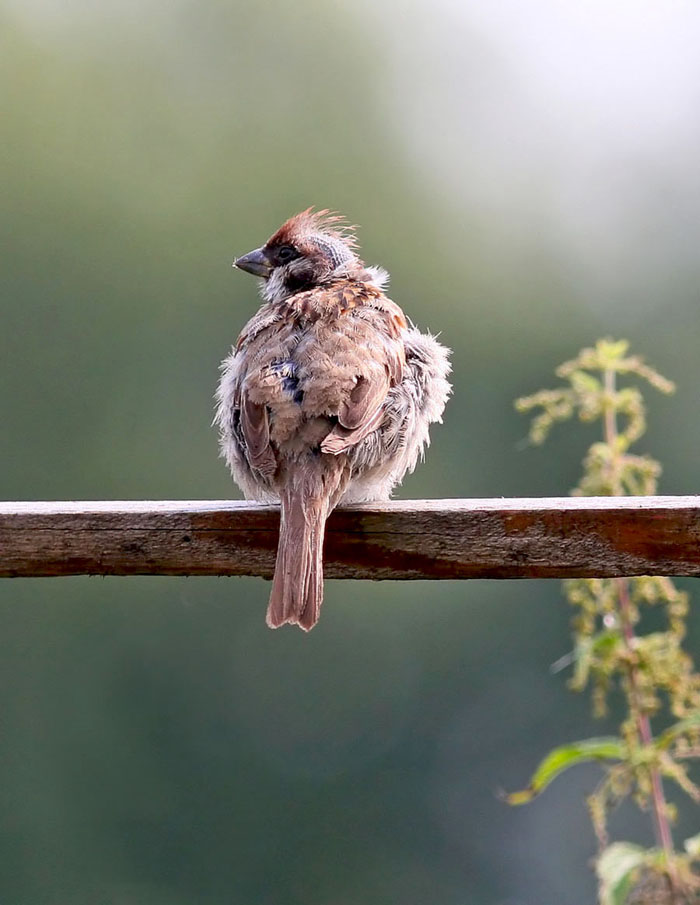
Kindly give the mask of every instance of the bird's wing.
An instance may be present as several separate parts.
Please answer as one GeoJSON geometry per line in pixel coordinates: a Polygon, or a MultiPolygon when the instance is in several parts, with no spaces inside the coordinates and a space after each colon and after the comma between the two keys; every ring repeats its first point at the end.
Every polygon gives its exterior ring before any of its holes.
{"type": "Polygon", "coordinates": [[[386,401],[390,388],[401,381],[405,364],[405,358],[402,333],[406,323],[400,308],[376,290],[370,292],[364,287],[354,293],[346,288],[343,294],[345,306],[339,313],[339,329],[347,331],[354,339],[356,372],[353,386],[340,402],[337,412],[337,423],[321,443],[321,451],[336,455],[346,451],[379,427],[383,420],[386,401]]]}
{"type": "Polygon", "coordinates": [[[281,319],[280,312],[267,304],[245,325],[237,341],[235,356],[239,363],[237,384],[233,399],[233,406],[240,420],[240,429],[249,466],[265,477],[270,477],[275,473],[277,466],[276,458],[270,442],[270,428],[268,408],[263,399],[257,398],[255,386],[251,386],[248,378],[251,368],[255,363],[259,346],[270,340],[269,335],[279,332],[281,319]]]}
{"type": "Polygon", "coordinates": [[[246,447],[250,466],[266,476],[274,475],[277,465],[275,456],[270,444],[270,435],[269,420],[266,406],[252,401],[244,389],[241,395],[240,415],[242,432],[246,447]]]}
{"type": "Polygon", "coordinates": [[[348,399],[342,406],[338,415],[338,422],[321,443],[321,451],[337,455],[351,448],[379,426],[383,418],[383,408],[390,385],[388,380],[378,380],[370,381],[360,375],[356,387],[352,390],[348,399]]]}

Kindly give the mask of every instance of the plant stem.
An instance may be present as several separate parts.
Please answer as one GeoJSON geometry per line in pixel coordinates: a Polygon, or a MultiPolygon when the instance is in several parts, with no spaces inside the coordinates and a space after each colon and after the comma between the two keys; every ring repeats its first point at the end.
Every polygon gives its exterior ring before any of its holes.
{"type": "MultiPolygon", "coordinates": [[[[662,780],[658,768],[650,767],[654,819],[657,843],[664,851],[669,869],[674,849],[662,780]]],[[[630,615],[631,603],[627,579],[616,579],[617,584],[621,627],[627,651],[631,653],[634,649],[634,643],[636,638],[630,615]]],[[[633,708],[639,736],[643,745],[649,746],[654,742],[649,716],[641,709],[635,666],[630,661],[629,670],[630,693],[635,702],[633,708]]]]}
{"type": "MultiPolygon", "coordinates": [[[[636,638],[632,616],[632,606],[627,579],[621,578],[616,580],[618,594],[620,623],[626,649],[629,655],[629,668],[630,705],[634,716],[639,739],[644,746],[649,746],[654,742],[649,716],[644,711],[641,703],[634,658],[636,638]]],[[[674,847],[662,779],[657,767],[651,766],[650,774],[655,832],[658,846],[664,851],[669,879],[675,889],[676,882],[673,860],[674,847]]],[[[613,495],[621,495],[617,423],[615,404],[616,383],[614,370],[609,368],[604,371],[606,399],[604,422],[605,441],[611,450],[611,486],[613,495]]]]}

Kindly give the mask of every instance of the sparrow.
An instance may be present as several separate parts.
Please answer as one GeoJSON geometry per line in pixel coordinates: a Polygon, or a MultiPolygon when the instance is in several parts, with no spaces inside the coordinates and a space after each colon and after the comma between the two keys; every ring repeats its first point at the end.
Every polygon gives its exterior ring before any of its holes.
{"type": "Polygon", "coordinates": [[[450,351],[429,334],[419,332],[385,292],[389,274],[381,268],[365,265],[358,254],[355,232],[339,214],[309,208],[286,221],[263,246],[234,260],[233,266],[260,278],[263,305],[244,327],[231,353],[222,363],[214,423],[218,427],[221,453],[246,499],[281,503],[280,534],[266,624],[274,629],[288,622],[308,631],[318,622],[323,596],[323,544],[326,519],[338,504],[386,500],[405,474],[412,471],[429,442],[429,424],[440,421],[451,387],[448,381],[450,351]]]}

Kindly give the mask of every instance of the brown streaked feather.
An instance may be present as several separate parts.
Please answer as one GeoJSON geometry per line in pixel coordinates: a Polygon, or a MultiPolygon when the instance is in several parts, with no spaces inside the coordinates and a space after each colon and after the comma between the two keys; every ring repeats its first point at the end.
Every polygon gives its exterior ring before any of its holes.
{"type": "Polygon", "coordinates": [[[275,628],[286,623],[296,624],[305,631],[310,630],[318,620],[323,597],[323,548],[326,520],[329,514],[335,507],[345,491],[350,475],[347,464],[335,459],[323,464],[316,457],[312,464],[297,474],[295,481],[286,482],[280,493],[281,508],[280,535],[274,576],[267,614],[268,627],[275,628]]]}
{"type": "Polygon", "coordinates": [[[372,381],[360,375],[355,386],[346,402],[342,405],[338,414],[338,422],[321,444],[321,451],[337,455],[359,442],[381,423],[384,405],[389,388],[389,380],[372,381]]]}
{"type": "Polygon", "coordinates": [[[354,430],[366,420],[368,412],[378,408],[384,400],[389,384],[378,386],[373,386],[371,381],[362,375],[359,375],[355,386],[351,392],[348,399],[341,408],[338,414],[339,423],[344,427],[350,430],[354,430]]]}
{"type": "Polygon", "coordinates": [[[320,443],[321,451],[335,456],[348,450],[381,425],[384,405],[390,389],[403,379],[405,363],[401,309],[372,284],[344,278],[324,287],[297,293],[280,304],[264,306],[244,329],[239,340],[238,351],[247,356],[247,375],[242,393],[242,425],[249,448],[251,466],[269,476],[273,474],[279,457],[274,451],[290,430],[306,432],[310,439],[322,429],[319,419],[337,418],[335,426],[329,425],[314,442],[320,443]],[[284,390],[290,383],[286,367],[280,367],[287,360],[296,374],[294,389],[299,404],[292,404],[292,393],[284,390]],[[335,371],[332,362],[337,363],[335,387],[327,387],[328,375],[335,371]],[[368,358],[359,352],[374,344],[374,354],[368,358]],[[319,427],[307,431],[302,425],[315,419],[319,427]]]}
{"type": "Polygon", "coordinates": [[[274,306],[268,303],[260,309],[256,315],[246,324],[244,328],[238,336],[235,348],[238,352],[248,343],[253,340],[263,331],[273,327],[280,328],[282,320],[282,313],[279,306],[274,306]]]}
{"type": "Polygon", "coordinates": [[[338,455],[347,451],[360,442],[381,425],[384,415],[383,404],[365,421],[352,431],[339,424],[333,428],[322,442],[320,446],[322,452],[334,455],[338,455]]]}
{"type": "Polygon", "coordinates": [[[285,488],[281,495],[281,511],[280,534],[275,570],[266,619],[269,628],[277,628],[286,623],[297,624],[306,631],[310,630],[318,620],[323,596],[323,577],[322,554],[326,520],[329,509],[329,498],[320,496],[308,497],[292,488],[285,488]]]}
{"type": "Polygon", "coordinates": [[[241,398],[241,428],[247,449],[248,457],[251,466],[265,476],[271,476],[276,471],[277,463],[270,442],[269,420],[266,406],[252,402],[247,394],[243,392],[241,398]]]}

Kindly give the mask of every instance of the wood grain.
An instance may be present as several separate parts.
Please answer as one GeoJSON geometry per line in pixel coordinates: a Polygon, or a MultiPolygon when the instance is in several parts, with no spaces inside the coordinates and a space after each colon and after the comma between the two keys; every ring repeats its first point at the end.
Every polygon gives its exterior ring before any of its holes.
{"type": "MultiPolygon", "coordinates": [[[[700,576],[700,497],[675,497],[421,500],[362,505],[336,511],[329,520],[325,548],[326,576],[333,578],[392,579],[543,578],[645,575],[700,576]]],[[[100,502],[0,502],[0,577],[80,575],[250,575],[272,577],[279,520],[278,508],[254,503],[219,501],[100,502]]]]}

